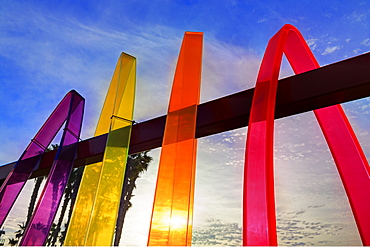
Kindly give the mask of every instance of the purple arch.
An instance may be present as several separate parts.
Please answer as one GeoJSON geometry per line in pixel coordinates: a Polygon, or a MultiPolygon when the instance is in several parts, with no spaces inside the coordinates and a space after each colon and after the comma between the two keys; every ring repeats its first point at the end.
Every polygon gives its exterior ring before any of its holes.
{"type": "MultiPolygon", "coordinates": [[[[80,134],[82,123],[85,99],[73,90],[66,95],[58,105],[32,140],[12,170],[8,175],[0,190],[0,225],[2,225],[24,185],[39,162],[42,154],[50,144],[65,121],[66,123],[63,133],[62,139],[51,170],[46,184],[41,197],[38,203],[30,223],[26,230],[25,235],[20,244],[27,245],[26,236],[30,228],[34,228],[35,220],[42,224],[47,228],[51,224],[59,204],[61,194],[63,193],[65,185],[68,179],[77,150],[77,144],[80,134]],[[42,220],[37,216],[42,214],[42,220]]],[[[45,234],[47,235],[49,231],[48,229],[45,234]]]]}

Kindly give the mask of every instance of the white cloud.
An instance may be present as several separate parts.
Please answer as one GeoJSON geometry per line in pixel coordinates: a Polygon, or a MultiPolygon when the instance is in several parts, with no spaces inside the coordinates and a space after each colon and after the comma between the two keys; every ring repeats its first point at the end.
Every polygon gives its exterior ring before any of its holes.
{"type": "MultiPolygon", "coordinates": [[[[16,37],[9,36],[3,39],[0,48],[0,54],[14,61],[28,73],[36,75],[30,86],[38,88],[43,94],[47,88],[51,88],[46,96],[49,101],[72,88],[76,88],[80,93],[88,98],[84,131],[90,132],[86,136],[91,136],[111,77],[121,50],[137,57],[137,91],[135,117],[138,122],[161,115],[166,113],[169,96],[178,54],[180,48],[183,31],[173,29],[158,25],[154,26],[141,26],[136,28],[132,24],[130,29],[122,31],[99,25],[87,25],[76,20],[65,17],[58,17],[43,15],[32,9],[27,9],[27,15],[20,13],[16,16],[9,16],[11,25],[6,28],[13,29],[15,25],[19,31],[28,34],[21,37],[16,37]],[[32,30],[37,30],[43,35],[33,35],[32,30]],[[104,57],[98,57],[102,50],[106,54],[104,57]],[[53,88],[52,84],[58,82],[59,88],[53,88]],[[94,104],[89,104],[89,99],[95,99],[94,104]],[[148,105],[157,105],[154,109],[148,105]]],[[[205,34],[202,83],[202,101],[206,101],[239,91],[254,85],[260,61],[258,57],[251,52],[239,47],[223,43],[205,34]]],[[[33,92],[24,92],[24,97],[33,92]]],[[[42,100],[46,98],[39,98],[40,105],[42,100]]]]}
{"type": "Polygon", "coordinates": [[[360,50],[362,49],[357,48],[359,49],[355,49],[351,52],[354,52],[352,53],[356,55],[357,54],[362,51],[360,50]]]}
{"type": "Polygon", "coordinates": [[[352,221],[350,214],[343,214],[339,216],[332,222],[327,222],[319,218],[312,217],[312,213],[316,211],[321,211],[324,206],[323,204],[318,204],[314,205],[311,205],[304,209],[297,211],[291,211],[279,212],[277,216],[277,230],[279,238],[279,245],[293,246],[302,245],[349,245],[347,246],[361,245],[361,243],[354,225],[348,225],[348,221],[352,221]]]}
{"type": "Polygon", "coordinates": [[[205,33],[204,43],[203,66],[201,97],[201,101],[203,102],[211,100],[249,88],[254,87],[261,59],[256,54],[241,47],[221,42],[212,37],[208,37],[205,33]]]}
{"type": "Polygon", "coordinates": [[[192,245],[195,246],[240,246],[242,243],[242,230],[241,226],[237,223],[226,223],[218,219],[211,218],[207,220],[206,224],[202,226],[194,227],[193,232],[192,245]]]}
{"type": "Polygon", "coordinates": [[[355,11],[348,15],[345,15],[344,18],[348,20],[352,23],[357,22],[366,22],[366,21],[368,18],[367,8],[365,6],[364,11],[365,12],[355,11]]]}
{"type": "MultiPolygon", "coordinates": [[[[18,114],[25,116],[23,129],[18,129],[17,133],[25,133],[25,129],[37,130],[41,125],[34,116],[35,109],[43,122],[61,97],[73,86],[86,97],[88,108],[84,125],[85,138],[91,136],[98,115],[117,59],[121,51],[130,53],[138,58],[137,110],[135,115],[136,121],[142,121],[165,113],[183,31],[156,25],[136,27],[133,23],[128,30],[119,30],[109,27],[97,25],[87,25],[74,19],[41,15],[35,10],[18,7],[18,15],[3,16],[9,20],[8,30],[18,30],[14,36],[3,37],[0,41],[0,54],[15,63],[34,78],[28,85],[17,84],[15,89],[26,88],[22,94],[23,100],[10,104],[18,114]],[[20,34],[29,34],[30,39],[20,34]],[[62,85],[54,88],[55,83],[62,85]]],[[[330,209],[333,205],[327,201],[327,197],[335,197],[336,189],[327,191],[332,184],[325,176],[334,176],[335,172],[327,146],[319,130],[312,126],[314,121],[306,117],[293,117],[286,120],[277,122],[275,152],[276,156],[277,194],[280,199],[279,210],[284,215],[305,216],[310,212],[301,204],[312,205],[322,204],[322,208],[330,209]]],[[[241,189],[244,160],[245,128],[235,131],[200,139],[199,144],[197,179],[195,218],[197,224],[211,217],[222,220],[219,229],[225,229],[232,224],[241,224],[241,189]]],[[[221,42],[205,32],[203,68],[202,102],[243,90],[254,86],[261,58],[252,51],[233,45],[221,42]]],[[[130,233],[139,232],[145,236],[148,223],[138,224],[136,215],[143,213],[150,215],[149,193],[143,193],[143,197],[135,196],[134,206],[129,213],[135,229],[130,233]],[[137,205],[142,203],[147,206],[142,212],[137,205]]],[[[289,217],[285,219],[299,220],[298,224],[305,229],[313,223],[322,223],[322,221],[289,217]]],[[[155,180],[156,168],[149,175],[150,179],[144,176],[141,181],[153,190],[155,180]]],[[[341,223],[333,221],[322,230],[344,233],[335,226],[342,227],[341,223]]],[[[3,145],[8,149],[0,154],[6,156],[17,146],[14,141],[12,145],[3,145]]],[[[321,55],[326,55],[338,50],[340,46],[329,46],[321,55]]],[[[317,49],[318,39],[306,40],[312,50],[317,49]]],[[[2,126],[0,136],[4,137],[7,133],[11,126],[2,126]]],[[[22,136],[23,142],[33,137],[27,132],[22,136]]],[[[282,227],[286,227],[289,222],[282,221],[282,227]]],[[[369,45],[369,39],[365,39],[363,45],[369,45]]],[[[258,22],[264,22],[268,19],[262,19],[258,22]]],[[[339,216],[340,212],[332,215],[339,216]]],[[[1,156],[4,160],[11,161],[1,156]]]]}
{"type": "Polygon", "coordinates": [[[310,38],[312,39],[307,39],[306,41],[308,45],[312,51],[315,51],[316,47],[317,49],[318,43],[317,45],[318,39],[310,38]]]}
{"type": "Polygon", "coordinates": [[[312,45],[316,44],[319,39],[315,39],[311,38],[313,39],[307,39],[306,41],[309,46],[314,46],[312,45]]]}
{"type": "Polygon", "coordinates": [[[262,18],[264,19],[261,19],[257,21],[258,23],[267,22],[269,20],[266,18],[262,18]]]}
{"type": "Polygon", "coordinates": [[[340,46],[334,46],[330,47],[327,47],[323,53],[321,53],[321,55],[325,55],[333,53],[335,51],[340,49],[340,46]]]}
{"type": "Polygon", "coordinates": [[[361,45],[368,46],[370,46],[370,38],[368,38],[364,40],[361,42],[361,45]]]}

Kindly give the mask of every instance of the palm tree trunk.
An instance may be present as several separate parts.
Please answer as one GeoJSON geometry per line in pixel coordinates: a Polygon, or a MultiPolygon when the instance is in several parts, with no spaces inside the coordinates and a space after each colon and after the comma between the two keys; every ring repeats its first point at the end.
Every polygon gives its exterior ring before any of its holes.
{"type": "Polygon", "coordinates": [[[39,177],[35,178],[35,183],[30,200],[28,210],[27,216],[26,225],[27,226],[30,220],[35,207],[36,202],[39,190],[42,182],[45,177],[46,176],[41,176],[43,177],[39,177]]]}
{"type": "Polygon", "coordinates": [[[81,180],[84,169],[84,167],[80,167],[72,171],[71,178],[71,191],[69,201],[70,199],[70,204],[68,213],[67,222],[65,225],[65,229],[66,228],[61,234],[60,238],[61,246],[62,244],[63,246],[66,235],[66,234],[69,224],[76,199],[81,180]]]}
{"type": "Polygon", "coordinates": [[[59,217],[58,222],[55,229],[52,234],[53,234],[51,244],[51,246],[55,246],[56,242],[57,241],[59,232],[60,232],[62,223],[67,209],[68,204],[70,200],[70,193],[66,192],[65,196],[64,194],[64,199],[63,204],[61,210],[60,216],[59,217]]]}
{"type": "Polygon", "coordinates": [[[147,155],[148,151],[143,152],[128,156],[125,174],[121,197],[119,210],[117,218],[116,225],[114,240],[114,246],[118,246],[121,238],[123,227],[125,217],[128,210],[132,205],[130,201],[133,195],[133,191],[136,187],[136,181],[141,173],[147,170],[148,166],[152,159],[153,158],[147,155]]]}
{"type": "Polygon", "coordinates": [[[131,204],[130,200],[132,196],[133,191],[135,187],[136,178],[132,181],[128,181],[126,174],[125,175],[125,183],[122,190],[121,200],[120,201],[120,206],[119,210],[116,224],[116,228],[114,240],[114,246],[119,246],[119,243],[121,238],[123,227],[125,217],[128,210],[131,206],[131,204]]]}

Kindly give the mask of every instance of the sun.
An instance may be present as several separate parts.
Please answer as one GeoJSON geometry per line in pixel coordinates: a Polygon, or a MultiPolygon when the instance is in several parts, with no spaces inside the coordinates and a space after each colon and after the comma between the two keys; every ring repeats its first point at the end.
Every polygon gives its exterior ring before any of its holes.
{"type": "Polygon", "coordinates": [[[170,222],[171,229],[177,229],[186,228],[187,226],[187,219],[185,217],[177,216],[173,216],[175,217],[171,217],[170,222]]]}

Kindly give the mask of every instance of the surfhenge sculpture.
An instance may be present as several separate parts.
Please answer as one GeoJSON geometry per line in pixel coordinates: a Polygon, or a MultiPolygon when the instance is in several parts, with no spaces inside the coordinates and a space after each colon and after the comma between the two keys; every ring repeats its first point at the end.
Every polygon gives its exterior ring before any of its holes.
{"type": "MultiPolygon", "coordinates": [[[[194,185],[197,138],[197,115],[200,91],[203,33],[185,32],[177,64],[163,137],[161,158],[148,240],[148,246],[191,246],[192,234],[192,216],[194,200],[194,185]]],[[[274,193],[273,140],[276,96],[279,71],[283,53],[285,54],[295,73],[300,74],[320,67],[299,31],[293,25],[284,25],[269,41],[258,75],[249,118],[245,155],[243,198],[243,246],[257,246],[278,245],[276,230],[275,203],[274,193]]],[[[135,95],[136,73],[136,59],[130,55],[122,53],[118,61],[95,133],[96,137],[104,134],[108,134],[103,160],[86,166],[64,245],[97,246],[111,245],[119,205],[119,201],[133,126],[133,111],[135,95]]],[[[44,245],[59,202],[75,158],[81,128],[84,100],[77,92],[71,90],[62,101],[31,142],[0,188],[0,219],[2,225],[24,184],[41,159],[39,154],[43,153],[65,120],[67,121],[60,146],[42,196],[20,243],[22,245],[44,245]]],[[[313,110],[331,151],[344,186],[363,244],[370,245],[370,196],[370,168],[365,156],[344,112],[340,105],[333,105],[324,108],[313,110]]]]}

